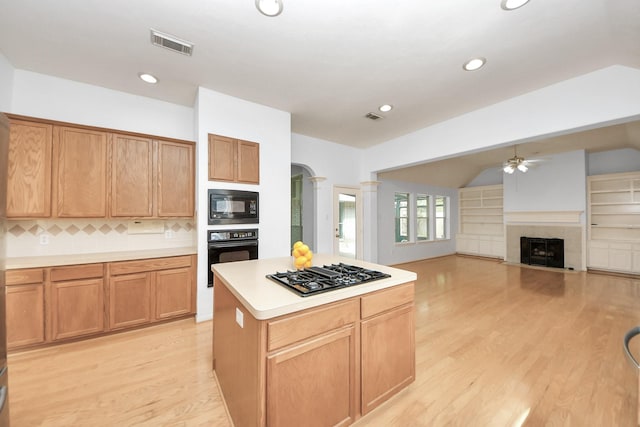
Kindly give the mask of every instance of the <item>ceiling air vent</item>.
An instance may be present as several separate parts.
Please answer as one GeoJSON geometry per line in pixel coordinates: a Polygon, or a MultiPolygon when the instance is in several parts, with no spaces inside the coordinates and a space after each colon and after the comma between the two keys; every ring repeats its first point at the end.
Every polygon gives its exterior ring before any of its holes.
{"type": "Polygon", "coordinates": [[[151,29],[151,40],[152,44],[189,56],[193,55],[192,54],[194,44],[186,41],[184,41],[179,39],[174,36],[162,33],[158,31],[151,29]]]}
{"type": "Polygon", "coordinates": [[[369,119],[374,120],[382,119],[383,117],[371,112],[368,113],[364,116],[369,119]]]}

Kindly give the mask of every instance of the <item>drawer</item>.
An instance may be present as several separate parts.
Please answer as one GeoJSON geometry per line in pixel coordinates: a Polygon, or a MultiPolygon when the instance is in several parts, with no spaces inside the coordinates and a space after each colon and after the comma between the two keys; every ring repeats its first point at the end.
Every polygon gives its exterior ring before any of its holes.
{"type": "Polygon", "coordinates": [[[73,280],[95,278],[103,277],[104,271],[104,265],[100,263],[98,264],[90,264],[59,267],[53,267],[50,271],[50,278],[52,282],[66,281],[73,280]]]}
{"type": "Polygon", "coordinates": [[[129,274],[150,271],[155,271],[178,268],[189,267],[191,266],[191,256],[187,255],[188,256],[171,257],[117,262],[109,263],[110,275],[116,275],[129,274]]]}
{"type": "Polygon", "coordinates": [[[412,282],[363,296],[361,299],[361,311],[363,319],[391,309],[414,301],[414,283],[412,282]]]}
{"type": "Polygon", "coordinates": [[[359,305],[357,299],[350,300],[330,305],[324,308],[320,307],[304,312],[277,320],[269,321],[267,326],[268,352],[307,338],[309,338],[341,327],[355,322],[359,320],[359,305]]]}
{"type": "Polygon", "coordinates": [[[41,268],[34,269],[28,269],[10,270],[6,271],[5,281],[7,285],[14,285],[31,284],[42,283],[44,280],[44,270],[41,268]]]}

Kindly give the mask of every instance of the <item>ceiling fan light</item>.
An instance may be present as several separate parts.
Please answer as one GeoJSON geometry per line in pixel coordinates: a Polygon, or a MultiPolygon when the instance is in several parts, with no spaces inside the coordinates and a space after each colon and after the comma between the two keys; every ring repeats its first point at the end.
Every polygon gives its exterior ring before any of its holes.
{"type": "Polygon", "coordinates": [[[514,165],[506,165],[505,167],[504,165],[503,171],[508,174],[513,174],[515,170],[516,169],[512,166],[514,165]]]}
{"type": "Polygon", "coordinates": [[[524,173],[525,171],[526,173],[528,169],[526,165],[522,163],[521,163],[517,165],[518,170],[519,170],[524,173]]]}

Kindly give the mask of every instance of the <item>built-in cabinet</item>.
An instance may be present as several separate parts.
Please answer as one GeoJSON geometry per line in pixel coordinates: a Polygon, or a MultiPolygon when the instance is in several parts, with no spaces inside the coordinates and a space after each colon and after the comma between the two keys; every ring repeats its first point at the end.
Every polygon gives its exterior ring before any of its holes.
{"type": "Polygon", "coordinates": [[[220,278],[216,278],[214,290],[214,369],[234,424],[246,426],[281,426],[300,425],[301,421],[313,420],[313,425],[350,425],[415,380],[415,334],[414,283],[409,283],[267,320],[259,321],[242,309],[242,305],[220,278]]]}
{"type": "Polygon", "coordinates": [[[259,155],[259,144],[254,142],[246,141],[217,135],[209,134],[208,140],[209,160],[209,180],[237,182],[253,184],[259,184],[260,180],[259,155]]]}
{"type": "Polygon", "coordinates": [[[53,122],[41,122],[36,119],[19,119],[12,116],[10,130],[10,146],[7,201],[9,206],[7,218],[92,218],[125,217],[141,218],[190,217],[194,216],[195,180],[195,148],[192,142],[167,140],[143,135],[119,133],[107,130],[53,122]]]}
{"type": "Polygon", "coordinates": [[[589,218],[588,223],[588,268],[599,269],[625,273],[640,273],[640,172],[629,173],[598,175],[588,177],[589,218]]]}
{"type": "Polygon", "coordinates": [[[503,185],[498,185],[472,187],[459,189],[459,232],[456,237],[456,251],[460,253],[501,258],[505,257],[504,238],[503,197],[503,185]]]}
{"type": "Polygon", "coordinates": [[[195,314],[195,293],[196,255],[183,256],[116,262],[14,270],[7,270],[7,348],[12,349],[85,337],[195,314]]]}

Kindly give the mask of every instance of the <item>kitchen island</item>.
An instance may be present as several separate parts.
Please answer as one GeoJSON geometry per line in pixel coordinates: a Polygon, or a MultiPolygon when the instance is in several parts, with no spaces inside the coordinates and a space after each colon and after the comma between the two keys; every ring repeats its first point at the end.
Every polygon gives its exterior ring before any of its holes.
{"type": "Polygon", "coordinates": [[[414,287],[416,273],[362,261],[326,255],[315,255],[314,265],[320,266],[341,263],[350,264],[385,273],[391,277],[304,297],[265,277],[266,275],[293,269],[292,258],[288,257],[214,264],[214,300],[213,367],[230,416],[236,426],[287,426],[294,425],[319,426],[350,425],[415,380],[415,338],[414,287]]]}

